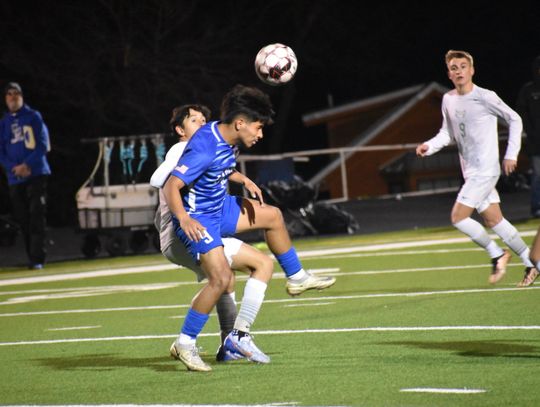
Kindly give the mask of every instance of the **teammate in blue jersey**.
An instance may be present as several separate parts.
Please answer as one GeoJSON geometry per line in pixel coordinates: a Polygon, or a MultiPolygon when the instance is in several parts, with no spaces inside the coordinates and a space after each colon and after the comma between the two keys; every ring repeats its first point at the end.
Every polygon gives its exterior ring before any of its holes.
{"type": "MultiPolygon", "coordinates": [[[[288,276],[287,290],[291,295],[299,294],[308,289],[321,289],[329,287],[335,282],[335,278],[313,276],[302,268],[285,226],[281,213],[278,208],[264,204],[260,189],[244,175],[235,171],[237,145],[241,143],[250,148],[263,137],[262,129],[267,124],[271,123],[273,112],[269,97],[257,89],[237,85],[224,97],[221,108],[221,121],[209,123],[196,132],[186,147],[185,151],[164,187],[163,191],[175,222],[177,235],[201,266],[208,279],[207,283],[194,299],[184,322],[181,333],[174,346],[181,361],[191,370],[211,370],[200,358],[196,346],[196,338],[202,330],[211,310],[231,279],[232,273],[224,255],[222,237],[254,229],[264,229],[267,244],[288,276]],[[254,200],[227,195],[227,180],[242,183],[254,200]]],[[[249,334],[250,324],[247,320],[245,325],[234,330],[226,339],[225,346],[245,354],[253,343],[249,334]]],[[[249,297],[252,302],[253,316],[257,313],[265,293],[266,283],[252,275],[244,291],[244,298],[249,297]]]]}
{"type": "MultiPolygon", "coordinates": [[[[206,123],[210,116],[210,110],[205,106],[193,104],[189,104],[174,108],[170,124],[174,133],[179,136],[180,141],[168,151],[165,160],[156,170],[153,174],[150,181],[151,185],[159,189],[159,205],[156,212],[155,224],[160,236],[160,248],[164,256],[173,263],[190,269],[196,274],[198,282],[203,280],[207,277],[182,243],[175,235],[171,215],[161,189],[180,158],[188,141],[199,128],[206,123]]],[[[253,323],[254,317],[250,297],[243,298],[239,313],[237,312],[235,297],[235,278],[233,274],[228,286],[215,305],[221,331],[221,344],[216,355],[216,361],[223,362],[247,357],[233,349],[225,349],[223,343],[230,332],[236,327],[242,327],[247,319],[249,323],[253,323]]],[[[270,280],[273,272],[273,260],[262,252],[234,237],[223,238],[224,253],[231,268],[237,270],[257,275],[258,279],[266,283],[270,280]]],[[[265,355],[253,347],[247,360],[263,363],[268,362],[265,355]]],[[[179,355],[174,342],[170,347],[171,354],[174,358],[179,359],[179,355]]],[[[248,279],[248,286],[254,285],[248,279]]]]}

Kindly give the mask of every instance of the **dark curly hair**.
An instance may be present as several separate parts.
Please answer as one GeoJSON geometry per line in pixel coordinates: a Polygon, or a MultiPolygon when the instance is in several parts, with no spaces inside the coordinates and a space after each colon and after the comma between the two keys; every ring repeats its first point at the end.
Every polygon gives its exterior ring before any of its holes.
{"type": "Polygon", "coordinates": [[[274,114],[271,101],[268,95],[257,88],[240,85],[235,85],[224,97],[221,106],[221,122],[228,124],[232,123],[235,118],[239,116],[244,116],[249,122],[259,121],[266,125],[273,122],[272,117],[274,114]]]}

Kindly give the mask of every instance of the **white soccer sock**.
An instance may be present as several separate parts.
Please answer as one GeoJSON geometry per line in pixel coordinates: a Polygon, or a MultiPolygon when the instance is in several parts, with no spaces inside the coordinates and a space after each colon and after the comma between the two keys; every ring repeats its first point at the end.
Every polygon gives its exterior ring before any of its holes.
{"type": "Polygon", "coordinates": [[[504,254],[504,250],[499,246],[498,246],[496,242],[492,240],[489,245],[485,248],[488,253],[489,253],[490,258],[494,259],[499,257],[503,255],[504,254]]]}
{"type": "Polygon", "coordinates": [[[254,278],[249,278],[245,286],[244,294],[238,314],[234,325],[234,329],[245,332],[250,332],[250,327],[254,322],[264,299],[267,284],[254,278]]]}
{"type": "Polygon", "coordinates": [[[190,336],[183,333],[182,333],[177,337],[176,342],[177,345],[190,346],[196,343],[196,339],[191,338],[190,336]]]}
{"type": "Polygon", "coordinates": [[[504,219],[492,228],[492,229],[505,243],[509,247],[517,254],[519,255],[526,267],[533,267],[533,265],[529,258],[529,249],[519,234],[516,228],[509,222],[503,218],[504,219]]]}
{"type": "Polygon", "coordinates": [[[292,275],[288,277],[289,280],[294,281],[299,281],[303,280],[307,277],[307,273],[303,268],[299,270],[299,271],[292,275]]]}
{"type": "Polygon", "coordinates": [[[454,226],[463,233],[470,237],[475,243],[485,249],[489,254],[491,258],[495,258],[500,256],[504,253],[503,249],[498,246],[489,236],[484,227],[478,222],[469,217],[468,217],[454,224],[454,226]]]}
{"type": "Polygon", "coordinates": [[[519,255],[523,263],[526,267],[534,267],[534,265],[530,259],[530,250],[527,246],[526,250],[519,255]]]}

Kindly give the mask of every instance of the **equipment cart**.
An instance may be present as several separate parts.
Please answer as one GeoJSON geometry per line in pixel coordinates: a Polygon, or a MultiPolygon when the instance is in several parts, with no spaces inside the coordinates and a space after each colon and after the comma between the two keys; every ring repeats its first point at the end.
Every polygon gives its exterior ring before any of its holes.
{"type": "Polygon", "coordinates": [[[164,142],[165,134],[156,134],[89,139],[82,139],[83,144],[97,143],[99,151],[97,160],[90,176],[79,189],[76,195],[78,214],[79,231],[84,234],[81,250],[86,257],[93,258],[101,252],[103,240],[106,251],[112,256],[124,255],[129,248],[135,253],[141,253],[148,249],[149,242],[153,241],[155,248],[159,247],[158,237],[153,224],[154,216],[158,203],[158,191],[148,183],[151,174],[145,166],[149,158],[149,147],[154,150],[155,168],[163,162],[166,148],[164,142]],[[102,185],[96,185],[96,175],[101,166],[103,172],[102,185]],[[123,183],[113,184],[120,177],[123,183]],[[112,158],[117,156],[119,160],[112,158]]]}

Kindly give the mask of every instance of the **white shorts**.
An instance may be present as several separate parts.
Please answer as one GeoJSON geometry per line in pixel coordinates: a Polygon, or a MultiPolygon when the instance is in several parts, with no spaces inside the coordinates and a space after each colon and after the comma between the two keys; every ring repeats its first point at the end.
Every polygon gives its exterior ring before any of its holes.
{"type": "MultiPolygon", "coordinates": [[[[205,275],[199,264],[195,262],[191,255],[180,240],[175,239],[171,245],[163,251],[163,255],[171,262],[178,265],[191,269],[196,275],[199,282],[207,278],[205,275]]],[[[243,242],[237,238],[230,237],[226,238],[221,238],[224,246],[224,252],[229,265],[232,267],[233,257],[238,253],[243,242]]]]}
{"type": "Polygon", "coordinates": [[[490,176],[488,177],[474,177],[467,179],[458,194],[456,201],[462,204],[475,209],[480,213],[487,209],[492,203],[500,203],[500,197],[495,187],[499,178],[498,176],[490,176]]]}

